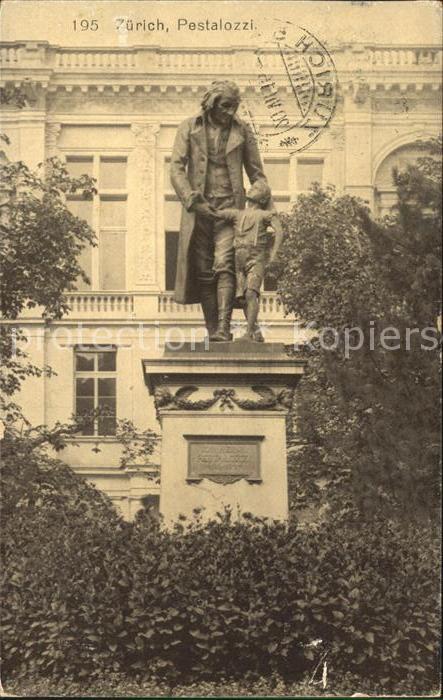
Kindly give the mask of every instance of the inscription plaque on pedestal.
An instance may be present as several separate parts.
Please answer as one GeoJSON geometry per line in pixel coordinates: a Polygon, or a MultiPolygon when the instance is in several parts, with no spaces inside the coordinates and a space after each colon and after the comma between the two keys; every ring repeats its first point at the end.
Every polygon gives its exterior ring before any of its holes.
{"type": "Polygon", "coordinates": [[[261,482],[260,467],[260,446],[263,436],[236,436],[184,435],[188,443],[188,471],[187,482],[194,482],[200,481],[205,478],[215,482],[224,484],[233,483],[241,479],[245,479],[250,482],[261,482]]]}

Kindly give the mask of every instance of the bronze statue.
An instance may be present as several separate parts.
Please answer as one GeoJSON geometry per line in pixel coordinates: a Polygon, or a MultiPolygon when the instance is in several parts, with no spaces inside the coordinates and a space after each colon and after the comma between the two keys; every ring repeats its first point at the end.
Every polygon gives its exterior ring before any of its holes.
{"type": "Polygon", "coordinates": [[[235,299],[238,305],[244,309],[247,322],[247,328],[245,333],[239,340],[263,342],[264,340],[257,323],[259,308],[260,291],[266,271],[273,266],[283,238],[283,231],[277,211],[272,208],[271,189],[265,180],[261,179],[255,182],[246,194],[247,208],[243,210],[233,209],[222,209],[219,214],[227,223],[233,227],[234,235],[236,286],[235,299]],[[270,232],[275,234],[271,240],[270,232]]]}
{"type": "Polygon", "coordinates": [[[226,341],[231,339],[230,326],[235,290],[234,230],[219,214],[222,209],[245,209],[245,191],[243,181],[243,167],[252,185],[259,179],[266,179],[256,140],[250,127],[235,115],[241,100],[239,90],[235,83],[228,81],[215,81],[204,95],[199,114],[182,122],[178,128],[171,157],[171,182],[183,206],[180,230],[175,292],[175,301],[184,304],[200,302],[210,341],[226,341]]]}

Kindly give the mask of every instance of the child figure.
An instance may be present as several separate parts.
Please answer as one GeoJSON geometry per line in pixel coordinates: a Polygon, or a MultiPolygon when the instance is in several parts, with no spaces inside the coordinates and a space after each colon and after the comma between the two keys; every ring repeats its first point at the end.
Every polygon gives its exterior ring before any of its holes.
{"type": "Polygon", "coordinates": [[[233,222],[236,278],[236,306],[242,306],[247,320],[247,329],[245,334],[238,339],[259,342],[265,342],[257,324],[260,290],[266,270],[275,259],[283,238],[283,232],[279,218],[275,209],[266,209],[271,203],[271,191],[265,179],[259,179],[252,186],[246,196],[247,208],[243,210],[233,209],[221,209],[216,214],[228,222],[233,222]],[[269,225],[275,233],[273,244],[268,229],[269,225]]]}

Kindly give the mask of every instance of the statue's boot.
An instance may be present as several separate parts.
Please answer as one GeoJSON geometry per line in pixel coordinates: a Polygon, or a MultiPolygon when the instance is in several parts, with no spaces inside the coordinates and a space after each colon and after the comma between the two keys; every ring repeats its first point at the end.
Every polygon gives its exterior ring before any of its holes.
{"type": "Polygon", "coordinates": [[[265,339],[261,331],[260,326],[256,322],[253,333],[253,338],[255,342],[265,343],[265,339]]]}
{"type": "MultiPolygon", "coordinates": [[[[245,340],[263,343],[266,341],[262,333],[259,325],[257,321],[256,321],[252,330],[250,331],[246,331],[243,335],[236,338],[236,341],[245,341],[245,340]]],[[[248,321],[247,306],[243,305],[242,307],[246,321],[248,321]]]]}
{"type": "Polygon", "coordinates": [[[242,335],[236,338],[236,341],[241,341],[250,340],[255,342],[264,343],[265,339],[261,331],[259,324],[256,322],[252,331],[247,331],[242,335]]]}
{"type": "Polygon", "coordinates": [[[236,338],[236,342],[240,342],[245,341],[263,343],[265,342],[264,336],[258,326],[257,326],[255,330],[251,334],[250,332],[246,332],[242,335],[236,338]]]}
{"type": "Polygon", "coordinates": [[[216,332],[218,325],[218,316],[217,293],[215,284],[202,284],[200,287],[200,301],[204,317],[206,327],[209,337],[216,332]]]}
{"type": "Polygon", "coordinates": [[[228,273],[221,273],[218,278],[217,291],[218,315],[218,325],[215,333],[210,336],[210,340],[217,342],[228,341],[232,340],[232,336],[230,332],[230,326],[233,307],[235,287],[235,281],[233,276],[228,273]]]}

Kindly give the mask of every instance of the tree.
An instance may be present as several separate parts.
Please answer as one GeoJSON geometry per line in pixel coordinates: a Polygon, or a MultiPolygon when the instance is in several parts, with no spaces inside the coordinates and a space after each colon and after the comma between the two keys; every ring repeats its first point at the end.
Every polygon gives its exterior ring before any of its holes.
{"type": "Polygon", "coordinates": [[[285,309],[301,318],[317,339],[308,346],[308,371],[298,393],[298,421],[303,447],[290,456],[298,484],[295,505],[315,504],[373,514],[379,510],[407,519],[425,516],[438,507],[439,477],[439,417],[438,413],[440,361],[437,336],[439,305],[441,241],[441,179],[435,154],[439,142],[422,145],[434,152],[403,172],[394,173],[399,203],[390,216],[379,222],[373,220],[364,202],[351,196],[336,197],[333,190],[315,187],[310,194],[300,196],[286,222],[287,236],[281,255],[282,262],[278,290],[285,309]]]}
{"type": "Polygon", "coordinates": [[[1,207],[1,231],[2,235],[0,253],[1,273],[0,277],[1,311],[4,319],[15,319],[27,308],[42,306],[45,315],[59,318],[68,308],[66,293],[73,290],[79,277],[89,282],[79,263],[78,255],[86,245],[95,245],[95,234],[88,224],[71,213],[65,202],[66,194],[80,194],[85,198],[91,198],[95,190],[92,179],[85,175],[78,178],[71,177],[62,163],[56,159],[49,159],[45,173],[34,173],[22,162],[8,162],[0,166],[0,176],[4,185],[1,207]]]}
{"type": "Polygon", "coordinates": [[[16,320],[25,308],[42,306],[44,316],[59,318],[68,308],[66,292],[73,289],[77,278],[88,279],[79,264],[78,257],[84,245],[95,245],[95,234],[88,224],[74,216],[67,207],[65,197],[68,192],[90,198],[95,190],[93,180],[87,176],[72,179],[61,162],[56,159],[49,159],[44,170],[42,164],[35,174],[22,162],[7,162],[0,165],[0,176],[2,183],[0,210],[0,283],[2,324],[0,338],[3,363],[3,370],[0,376],[0,390],[3,396],[3,410],[5,410],[4,396],[10,396],[19,390],[21,382],[27,375],[40,375],[42,370],[25,361],[27,356],[20,344],[24,337],[16,325],[7,322],[16,320]]]}
{"type": "MultiPolygon", "coordinates": [[[[71,177],[63,164],[57,158],[50,158],[33,173],[23,162],[7,162],[0,165],[0,179],[3,184],[0,193],[0,281],[2,324],[0,331],[0,349],[2,357],[2,368],[0,372],[0,405],[7,432],[3,444],[3,456],[24,463],[38,458],[42,466],[48,465],[47,448],[60,452],[79,430],[81,422],[77,416],[69,423],[56,425],[50,429],[46,426],[31,426],[23,414],[21,407],[11,399],[19,392],[23,381],[28,377],[53,373],[49,367],[39,368],[30,361],[24,345],[25,337],[15,322],[25,309],[41,307],[43,318],[59,318],[69,310],[68,292],[73,290],[79,278],[89,281],[79,262],[79,256],[84,246],[96,244],[95,234],[87,222],[74,216],[66,204],[66,195],[74,195],[89,199],[96,192],[93,179],[86,175],[71,177]]],[[[117,422],[117,437],[123,445],[121,466],[139,461],[148,462],[158,438],[152,431],[137,431],[129,420],[117,422]]],[[[14,94],[5,98],[15,101],[20,108],[23,96],[14,94]]],[[[91,417],[84,415],[82,420],[87,422],[91,417]]]]}
{"type": "Polygon", "coordinates": [[[87,281],[87,277],[80,266],[78,256],[85,245],[95,245],[95,234],[86,221],[79,219],[70,212],[65,200],[68,193],[90,198],[95,191],[93,179],[85,175],[78,178],[71,177],[62,163],[56,159],[49,159],[45,167],[41,164],[37,172],[33,172],[22,162],[8,162],[0,164],[0,179],[2,186],[0,193],[0,284],[2,324],[0,330],[0,351],[2,358],[2,369],[0,373],[0,405],[4,421],[11,423],[18,419],[25,420],[20,408],[10,397],[19,391],[22,381],[28,376],[40,376],[45,372],[49,374],[51,369],[38,367],[30,362],[24,346],[25,337],[18,326],[13,323],[26,308],[42,307],[44,316],[59,318],[68,308],[66,292],[73,289],[76,281],[80,277],[87,281]]]}

